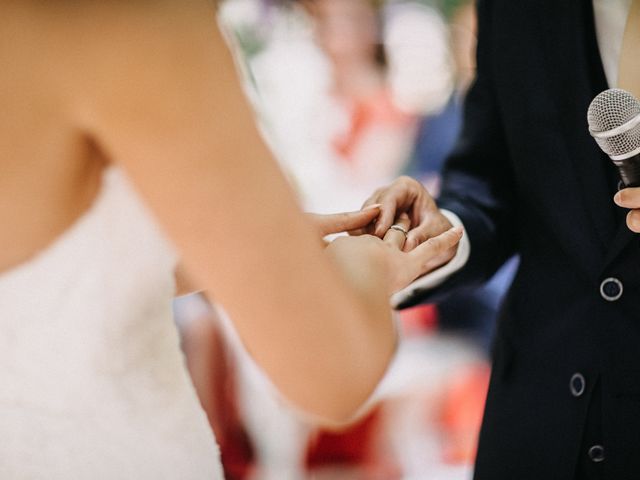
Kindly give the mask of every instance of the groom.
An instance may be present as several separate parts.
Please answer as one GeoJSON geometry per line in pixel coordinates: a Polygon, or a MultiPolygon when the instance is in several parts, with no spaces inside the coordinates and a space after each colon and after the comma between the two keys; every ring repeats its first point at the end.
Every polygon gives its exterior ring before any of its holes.
{"type": "MultiPolygon", "coordinates": [[[[479,1],[479,37],[477,78],[466,100],[463,132],[445,170],[442,193],[436,205],[419,183],[405,177],[373,195],[366,204],[382,203],[382,213],[375,233],[382,234],[400,211],[411,212],[414,228],[407,239],[407,249],[460,221],[466,228],[471,255],[462,245],[441,261],[448,262],[443,269],[422,279],[395,299],[402,308],[434,299],[449,291],[485,281],[513,254],[520,254],[520,268],[503,307],[493,351],[493,371],[480,439],[475,476],[477,480],[627,479],[640,478],[640,247],[638,238],[625,224],[625,210],[613,204],[618,180],[615,169],[587,132],[586,113],[590,102],[600,91],[617,84],[618,57],[622,47],[629,0],[517,1],[479,1]]],[[[630,188],[615,200],[626,207],[640,207],[640,193],[630,188]]],[[[630,227],[640,231],[640,225],[631,214],[630,227]]],[[[635,59],[640,58],[640,45],[635,45],[635,59]]],[[[636,0],[631,12],[640,10],[636,0]]]]}

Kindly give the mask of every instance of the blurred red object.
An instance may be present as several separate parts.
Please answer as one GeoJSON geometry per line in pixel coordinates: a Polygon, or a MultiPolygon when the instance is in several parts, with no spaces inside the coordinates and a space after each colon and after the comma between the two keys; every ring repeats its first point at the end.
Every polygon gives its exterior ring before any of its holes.
{"type": "Polygon", "coordinates": [[[255,468],[255,456],[254,447],[243,422],[238,406],[239,402],[236,384],[237,367],[216,312],[200,294],[181,298],[176,314],[182,335],[182,347],[186,356],[187,366],[202,405],[218,442],[226,480],[243,480],[250,478],[255,468]]]}
{"type": "Polygon", "coordinates": [[[446,463],[453,464],[471,464],[475,461],[478,437],[483,415],[490,376],[490,369],[487,364],[483,363],[465,369],[455,374],[446,392],[440,418],[443,435],[443,458],[446,463]]]}
{"type": "Polygon", "coordinates": [[[383,412],[381,407],[376,407],[373,411],[356,423],[345,430],[336,432],[321,430],[314,435],[309,443],[306,458],[306,465],[307,471],[312,472],[325,468],[340,467],[346,470],[352,469],[358,472],[358,480],[389,480],[401,478],[401,469],[390,455],[386,455],[377,448],[382,433],[382,420],[383,412]]]}
{"type": "Polygon", "coordinates": [[[394,104],[390,89],[381,89],[375,93],[363,98],[355,99],[350,109],[350,125],[348,131],[334,140],[335,151],[347,162],[353,161],[353,155],[360,142],[367,132],[374,128],[378,127],[408,128],[413,125],[415,117],[402,111],[394,104]]]}
{"type": "Polygon", "coordinates": [[[408,337],[421,335],[434,332],[438,322],[438,313],[437,306],[433,304],[425,304],[399,311],[400,322],[402,326],[403,334],[408,337]]]}

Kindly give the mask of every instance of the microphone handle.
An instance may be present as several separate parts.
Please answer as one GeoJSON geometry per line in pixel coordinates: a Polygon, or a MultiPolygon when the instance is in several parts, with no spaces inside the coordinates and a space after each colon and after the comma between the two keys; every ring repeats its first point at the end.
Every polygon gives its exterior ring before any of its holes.
{"type": "Polygon", "coordinates": [[[625,187],[640,187],[640,153],[624,160],[612,160],[614,164],[617,168],[621,179],[625,187]]]}

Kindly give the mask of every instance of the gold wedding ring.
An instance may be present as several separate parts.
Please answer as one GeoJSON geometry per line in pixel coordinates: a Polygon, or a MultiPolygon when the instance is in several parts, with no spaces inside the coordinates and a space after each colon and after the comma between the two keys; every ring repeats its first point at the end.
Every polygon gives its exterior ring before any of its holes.
{"type": "Polygon", "coordinates": [[[403,226],[398,224],[395,224],[389,227],[390,229],[398,231],[404,234],[405,238],[406,236],[407,238],[408,232],[403,226]]]}

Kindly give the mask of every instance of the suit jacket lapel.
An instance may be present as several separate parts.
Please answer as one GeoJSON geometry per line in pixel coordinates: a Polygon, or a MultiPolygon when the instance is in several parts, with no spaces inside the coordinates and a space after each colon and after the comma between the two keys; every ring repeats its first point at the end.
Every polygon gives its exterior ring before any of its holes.
{"type": "Polygon", "coordinates": [[[608,266],[613,262],[634,239],[637,239],[637,234],[630,231],[626,225],[626,221],[622,220],[619,225],[618,230],[610,245],[603,263],[603,266],[600,274],[603,275],[608,266]]]}
{"type": "Polygon", "coordinates": [[[546,73],[549,83],[550,94],[555,105],[561,130],[560,134],[564,139],[579,189],[581,202],[595,235],[593,239],[580,239],[580,242],[593,242],[591,252],[598,252],[600,256],[593,265],[601,265],[609,250],[609,245],[616,229],[616,218],[611,185],[614,173],[612,164],[589,135],[586,116],[589,103],[598,93],[607,88],[606,79],[600,58],[596,39],[591,0],[556,1],[548,0],[544,2],[535,2],[539,7],[540,36],[546,59],[546,73]]]}

